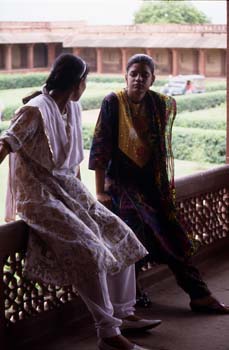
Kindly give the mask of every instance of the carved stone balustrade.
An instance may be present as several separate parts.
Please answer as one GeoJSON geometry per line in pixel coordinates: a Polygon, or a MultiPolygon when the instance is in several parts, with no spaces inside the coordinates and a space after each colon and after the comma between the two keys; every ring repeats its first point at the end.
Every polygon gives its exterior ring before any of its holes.
{"type": "Polygon", "coordinates": [[[225,165],[217,168],[190,176],[178,179],[176,182],[176,187],[177,207],[183,221],[190,227],[191,233],[200,243],[201,246],[209,244],[228,235],[229,235],[229,165],[225,165]]]}
{"type": "MultiPolygon", "coordinates": [[[[36,335],[36,325],[41,321],[45,333],[62,322],[69,321],[70,318],[80,318],[86,313],[85,308],[73,286],[66,287],[52,286],[50,285],[46,286],[26,279],[23,275],[23,269],[26,250],[26,245],[29,232],[29,227],[21,220],[16,222],[0,226],[0,343],[6,349],[9,344],[13,346],[14,342],[25,342],[36,335]]],[[[229,236],[229,166],[225,165],[214,169],[183,178],[177,179],[176,184],[177,208],[183,221],[189,226],[190,232],[199,243],[200,247],[215,244],[219,241],[229,236]]]]}

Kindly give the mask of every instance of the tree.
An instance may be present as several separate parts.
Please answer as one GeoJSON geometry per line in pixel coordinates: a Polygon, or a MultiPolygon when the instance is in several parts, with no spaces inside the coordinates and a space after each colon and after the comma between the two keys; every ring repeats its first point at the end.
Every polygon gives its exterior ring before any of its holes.
{"type": "Polygon", "coordinates": [[[146,1],[143,0],[144,2],[140,8],[135,14],[134,22],[137,23],[164,24],[170,23],[183,24],[201,24],[212,23],[208,18],[203,12],[199,10],[192,4],[182,0],[178,1],[170,0],[146,1]]]}

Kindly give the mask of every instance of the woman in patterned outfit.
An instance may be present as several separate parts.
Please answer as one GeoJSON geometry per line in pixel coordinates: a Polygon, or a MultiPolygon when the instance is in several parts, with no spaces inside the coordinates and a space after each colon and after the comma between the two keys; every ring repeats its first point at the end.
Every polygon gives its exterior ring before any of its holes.
{"type": "Polygon", "coordinates": [[[83,150],[81,130],[81,111],[78,101],[85,89],[88,70],[86,63],[80,58],[70,54],[63,54],[57,58],[43,89],[25,99],[26,105],[17,111],[9,129],[0,137],[0,162],[10,153],[10,189],[8,198],[11,205],[11,214],[8,207],[8,221],[16,214],[30,226],[30,231],[26,259],[25,273],[29,278],[39,282],[61,286],[74,284],[93,315],[98,336],[98,349],[103,350],[118,350],[145,349],[128,341],[120,332],[120,327],[124,329],[148,329],[160,324],[161,320],[143,320],[134,315],[135,293],[135,280],[134,263],[145,256],[147,252],[130,228],[100,203],[94,199],[79,179],[79,165],[83,158],[83,150]]]}
{"type": "Polygon", "coordinates": [[[189,294],[191,300],[190,305],[193,311],[224,313],[229,313],[229,308],[219,302],[213,297],[206,284],[202,279],[198,270],[193,265],[190,257],[193,252],[193,243],[187,235],[178,219],[174,204],[174,190],[173,159],[171,147],[171,134],[173,122],[176,114],[176,104],[173,98],[149,90],[155,79],[154,72],[154,63],[150,56],[138,53],[130,58],[127,65],[126,78],[126,88],[116,93],[112,93],[104,98],[95,130],[90,155],[89,168],[95,170],[97,199],[106,206],[113,210],[124,222],[130,226],[149,252],[148,256],[136,264],[137,273],[146,262],[154,262],[167,264],[174,274],[178,283],[185,292],[189,294]]]}

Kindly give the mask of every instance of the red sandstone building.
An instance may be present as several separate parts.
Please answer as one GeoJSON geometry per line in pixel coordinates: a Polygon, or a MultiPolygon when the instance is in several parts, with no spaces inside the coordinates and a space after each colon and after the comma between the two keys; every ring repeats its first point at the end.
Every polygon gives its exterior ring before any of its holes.
{"type": "Polygon", "coordinates": [[[91,71],[97,73],[124,73],[127,60],[132,54],[141,52],[149,54],[154,58],[156,65],[156,74],[161,75],[194,74],[202,74],[208,77],[226,77],[226,62],[227,30],[226,25],[149,25],[143,24],[119,26],[90,26],[82,22],[1,22],[0,27],[0,73],[26,72],[47,70],[55,58],[62,52],[70,52],[80,55],[89,63],[91,71]]]}

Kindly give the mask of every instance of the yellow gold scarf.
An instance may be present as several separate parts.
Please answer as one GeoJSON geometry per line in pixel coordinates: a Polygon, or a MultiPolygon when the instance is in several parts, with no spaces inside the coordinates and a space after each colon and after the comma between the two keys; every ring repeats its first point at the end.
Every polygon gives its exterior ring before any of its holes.
{"type": "Polygon", "coordinates": [[[119,149],[128,157],[135,163],[140,167],[143,167],[148,161],[150,157],[151,153],[150,149],[146,141],[141,138],[138,131],[135,127],[133,121],[130,108],[125,91],[123,90],[116,93],[119,103],[119,149]]]}

